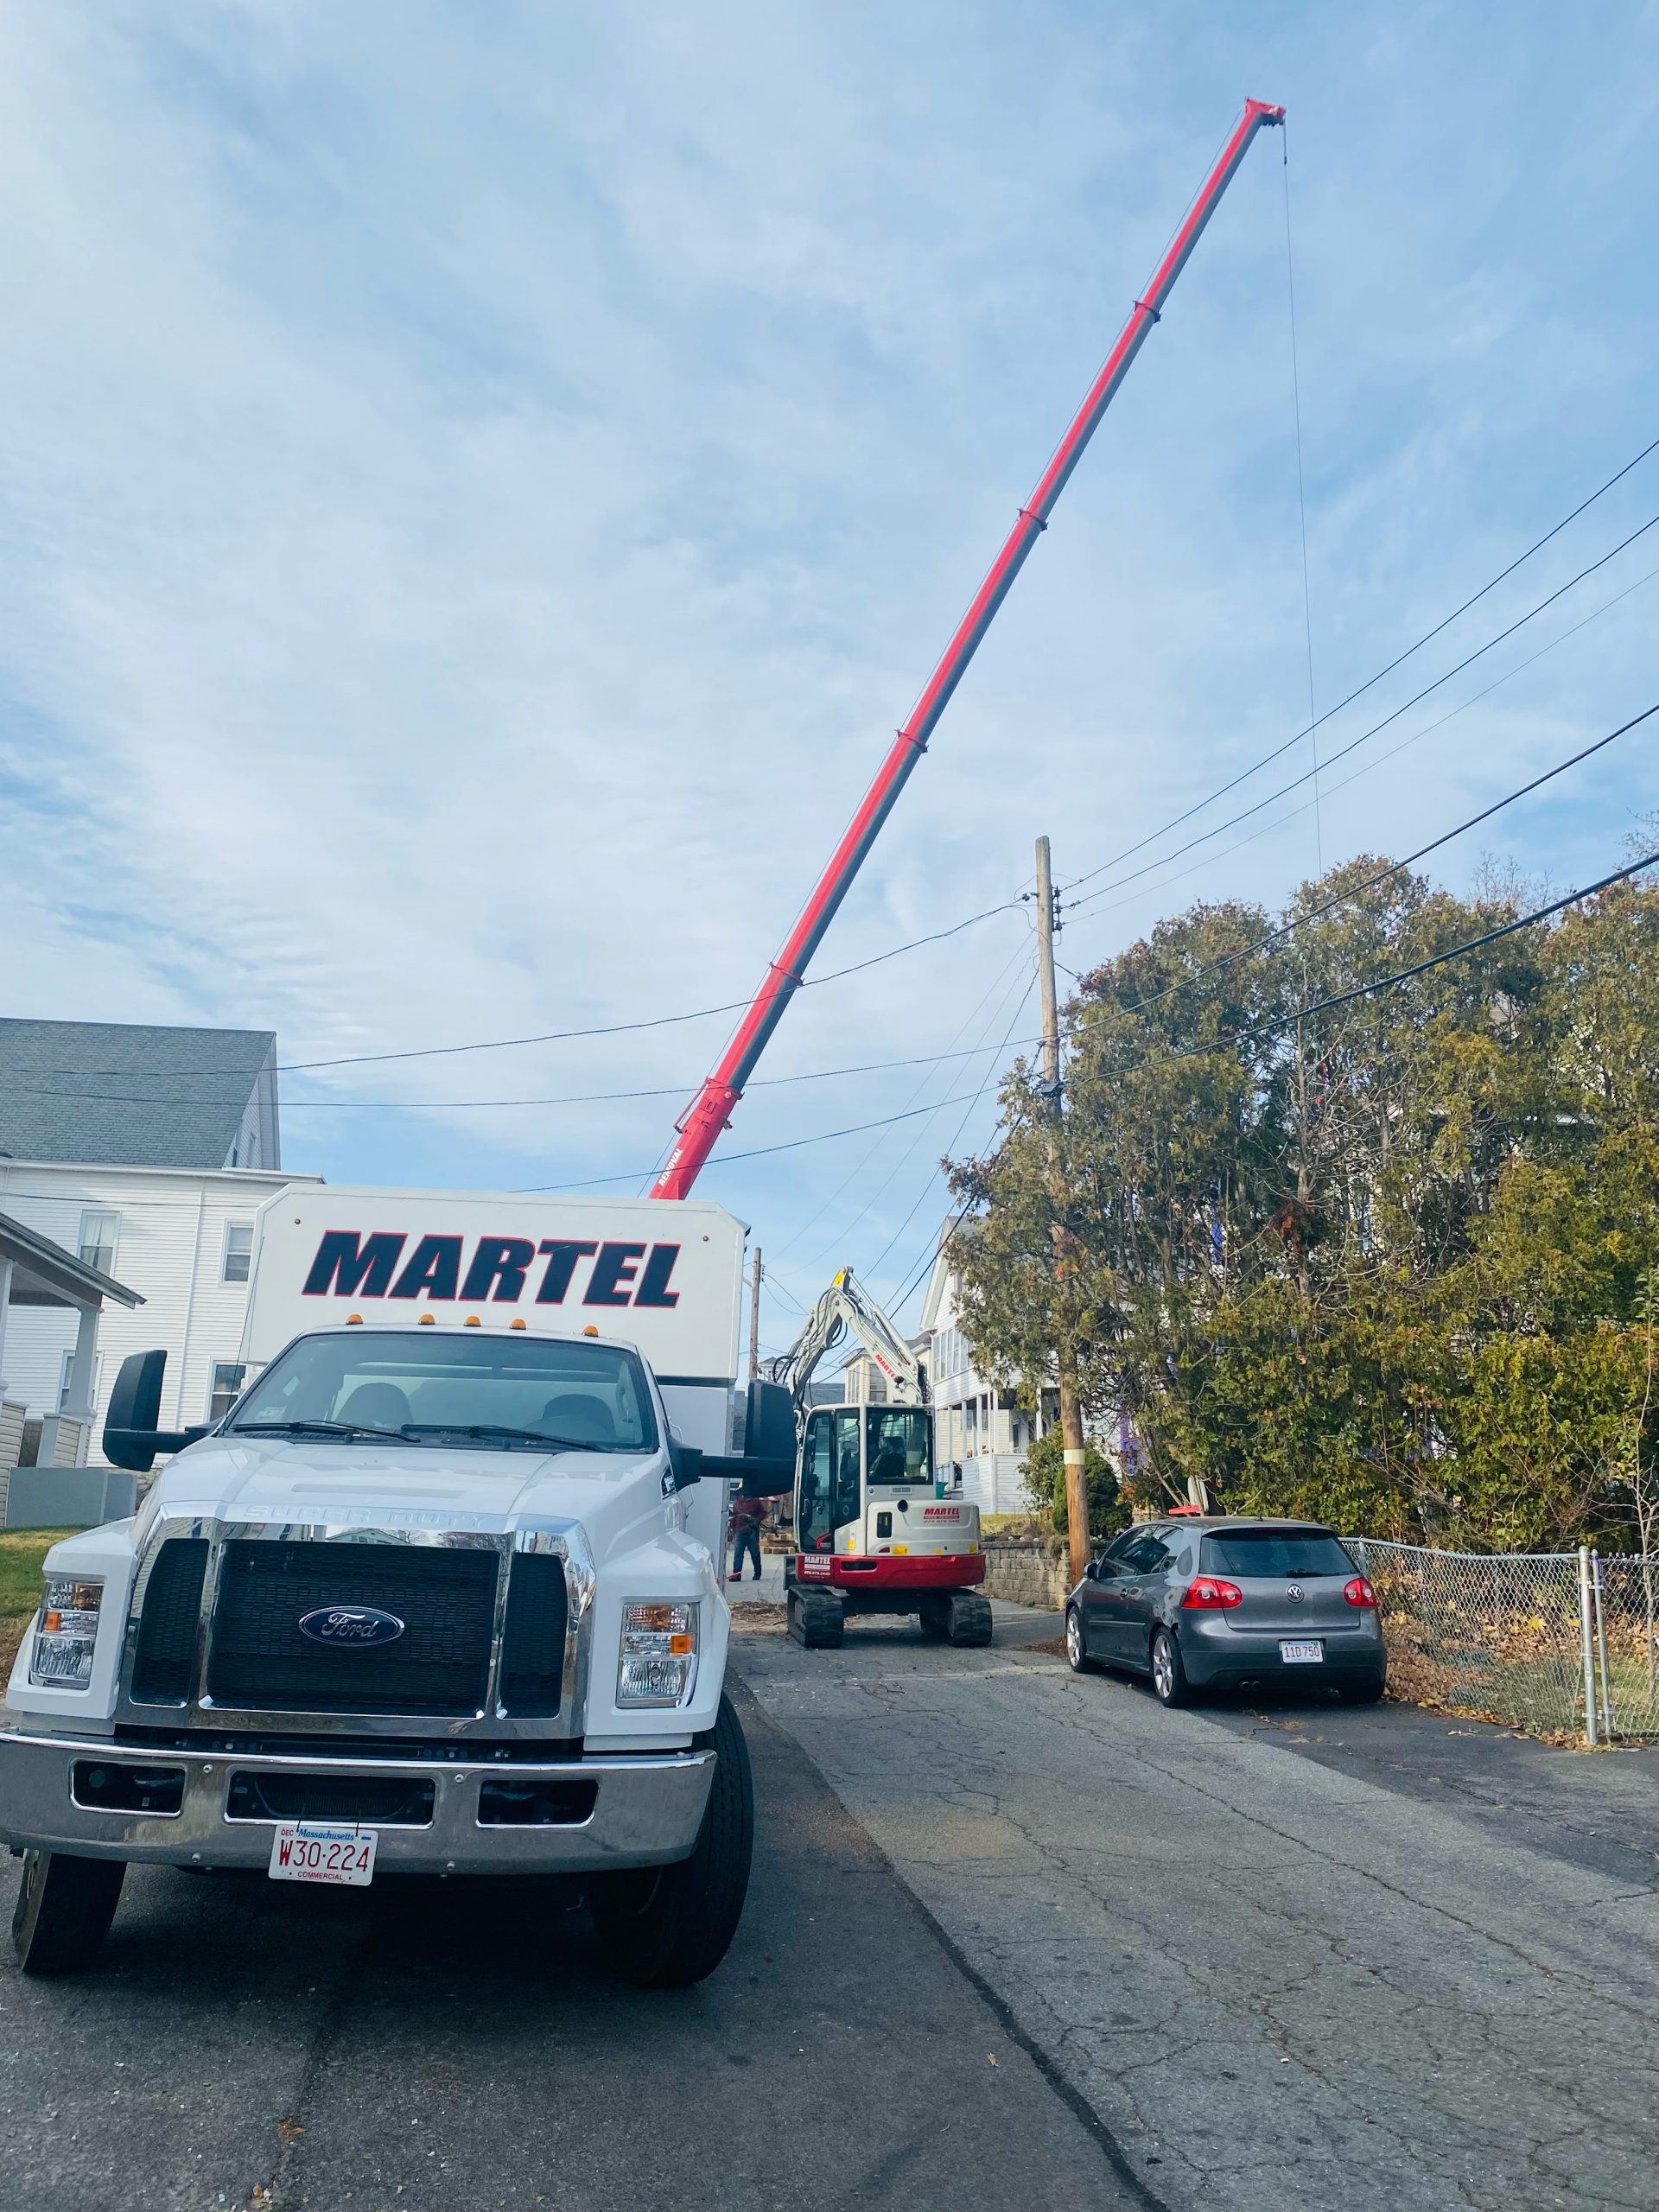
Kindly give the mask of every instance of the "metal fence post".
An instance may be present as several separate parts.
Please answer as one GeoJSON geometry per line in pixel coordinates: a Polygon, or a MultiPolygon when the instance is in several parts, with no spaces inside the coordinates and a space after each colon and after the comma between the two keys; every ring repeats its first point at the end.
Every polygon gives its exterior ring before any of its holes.
{"type": "Polygon", "coordinates": [[[1594,1621],[1598,1658],[1602,1732],[1610,1742],[1618,1733],[1609,1677],[1603,1573],[1599,1549],[1592,1551],[1592,1573],[1594,1621]]]}
{"type": "Polygon", "coordinates": [[[1594,1637],[1590,1550],[1586,1545],[1579,1548],[1580,1612],[1585,1718],[1585,1735],[1587,1745],[1593,1748],[1598,1743],[1594,1637]]]}

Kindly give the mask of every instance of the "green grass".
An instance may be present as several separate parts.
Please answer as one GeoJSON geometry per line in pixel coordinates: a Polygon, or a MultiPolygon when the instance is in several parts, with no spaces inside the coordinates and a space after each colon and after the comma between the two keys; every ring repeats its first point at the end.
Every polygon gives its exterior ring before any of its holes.
{"type": "Polygon", "coordinates": [[[24,1629],[40,1600],[41,1560],[51,1545],[73,1531],[62,1529],[26,1529],[0,1532],[0,1689],[24,1629]]]}

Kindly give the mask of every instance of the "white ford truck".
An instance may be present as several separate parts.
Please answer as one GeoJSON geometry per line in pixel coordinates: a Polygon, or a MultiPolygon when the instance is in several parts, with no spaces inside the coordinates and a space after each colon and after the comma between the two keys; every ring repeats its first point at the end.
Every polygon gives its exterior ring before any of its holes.
{"type": "Polygon", "coordinates": [[[383,1872],[453,1876],[565,1872],[584,1878],[601,1943],[624,1973],[644,1983],[689,1984],[720,1962],[741,1914],[753,1838],[748,1755],[723,1682],[729,1620],[720,1573],[731,1483],[763,1496],[790,1486],[795,1431],[786,1393],[752,1384],[734,1454],[742,1226],[715,1205],[487,1198],[308,1185],[270,1199],[257,1231],[240,1396],[211,1429],[160,1430],[163,1352],[124,1363],[104,1436],[106,1457],[140,1471],[171,1453],[136,1516],[64,1539],[47,1554],[41,1609],[25,1636],[8,1689],[12,1731],[0,1735],[0,1836],[25,1862],[13,1934],[25,1971],[65,1974],[90,1962],[110,1929],[128,1862],[256,1870],[276,1879],[365,1885],[383,1872]]]}

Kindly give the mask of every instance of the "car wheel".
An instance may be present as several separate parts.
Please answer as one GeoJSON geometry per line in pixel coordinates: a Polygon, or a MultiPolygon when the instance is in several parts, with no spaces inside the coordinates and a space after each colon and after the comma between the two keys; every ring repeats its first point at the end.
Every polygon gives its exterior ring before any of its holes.
{"type": "Polygon", "coordinates": [[[13,1942],[24,1974],[54,1976],[78,1973],[92,1964],[106,1937],[117,1908],[126,1870],[124,1860],[69,1856],[61,1853],[31,1850],[24,1853],[22,1874],[12,1923],[13,1942]]]}
{"type": "Polygon", "coordinates": [[[1177,1707],[1190,1702],[1191,1690],[1178,1644],[1168,1629],[1160,1627],[1154,1635],[1151,1649],[1151,1673],[1154,1689],[1160,1703],[1166,1707],[1177,1707]]]}
{"type": "Polygon", "coordinates": [[[1357,1705],[1369,1705],[1381,1701],[1384,1695],[1385,1685],[1383,1679],[1339,1685],[1339,1697],[1344,1703],[1357,1705]]]}
{"type": "Polygon", "coordinates": [[[1066,1611],[1065,1637],[1067,1661],[1072,1671],[1080,1674],[1096,1671],[1096,1663],[1086,1652],[1080,1614],[1077,1606],[1070,1606],[1066,1611]]]}

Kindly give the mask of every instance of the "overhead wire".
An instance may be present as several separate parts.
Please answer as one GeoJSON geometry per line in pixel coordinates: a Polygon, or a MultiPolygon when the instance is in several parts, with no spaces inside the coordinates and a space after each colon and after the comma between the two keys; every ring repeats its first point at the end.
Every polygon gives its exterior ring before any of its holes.
{"type": "Polygon", "coordinates": [[[1403,857],[1299,915],[1251,945],[1206,963],[1165,988],[1121,1009],[1123,1013],[1140,1013],[1169,996],[1272,945],[1408,868],[1436,850],[1599,752],[1659,713],[1658,702],[1640,714],[1403,857]]]}
{"type": "MultiPolygon", "coordinates": [[[[1462,603],[1318,718],[1321,726],[1344,710],[1447,629],[1659,449],[1659,438],[1655,439],[1462,603]]],[[[1098,866],[1071,880],[1065,888],[1071,889],[1116,866],[1226,796],[1312,734],[1308,728],[1298,731],[1192,806],[1098,866]]]]}
{"type": "MultiPolygon", "coordinates": [[[[1371,727],[1326,757],[1324,766],[1329,768],[1399,720],[1401,716],[1502,643],[1586,578],[1598,571],[1659,524],[1658,512],[1611,550],[1585,568],[1509,626],[1371,727]]],[[[1065,900],[1065,911],[1077,911],[1207,843],[1306,783],[1315,772],[1307,770],[1259,801],[1154,861],[1082,898],[1065,900]]],[[[1075,878],[1068,889],[1090,878],[1075,878]]],[[[1141,849],[1138,844],[1120,857],[1141,849]]],[[[1096,868],[1090,876],[1104,872],[1096,868]]]]}
{"type": "MultiPolygon", "coordinates": [[[[869,1147],[837,1187],[820,1205],[814,1213],[778,1249],[773,1256],[779,1261],[793,1249],[864,1173],[879,1148],[879,1143],[869,1147]]],[[[957,1027],[951,1039],[952,1046],[966,1033],[1018,962],[1025,956],[1025,945],[1020,944],[957,1027]]],[[[982,1045],[961,1054],[950,1051],[944,1058],[973,1058],[988,1046],[982,1045]]],[[[925,1088],[928,1077],[925,1076],[916,1084],[908,1103],[914,1103],[925,1088]]],[[[929,1065],[938,1065],[938,1060],[930,1060],[929,1065]]]]}
{"type": "MultiPolygon", "coordinates": [[[[1326,800],[1373,772],[1491,694],[1659,575],[1659,567],[1653,568],[1468,698],[1325,790],[1326,800]]],[[[1266,822],[1218,852],[1179,870],[1094,912],[1096,920],[1166,889],[1211,866],[1310,810],[1312,801],[1266,822]]]]}
{"type": "MultiPolygon", "coordinates": [[[[1115,1073],[1130,1074],[1191,1058],[1204,1057],[1230,1046],[1295,1026],[1319,1014],[1391,988],[1554,916],[1658,864],[1659,849],[1619,869],[1453,947],[1389,975],[1296,1007],[1257,1024],[1220,1034],[1214,1040],[1137,1060],[1115,1073]]],[[[1108,1025],[1108,1020],[1081,1023],[1073,1033],[1073,1041],[1108,1025]]]]}
{"type": "MultiPolygon", "coordinates": [[[[1659,848],[1631,863],[1462,943],[1391,974],[1297,1007],[1261,1023],[1225,1033],[1204,1044],[1147,1056],[1112,1071],[1116,1077],[1136,1073],[1193,1058],[1206,1057],[1231,1046],[1295,1027],[1310,1018],[1395,988],[1551,918],[1659,864],[1659,848]]],[[[918,1284],[921,1274],[947,1247],[973,1209],[965,1206],[940,1236],[937,1247],[930,1245],[902,1288],[888,1301],[893,1310],[899,1310],[918,1284]]],[[[1073,1036],[1086,1035],[1090,1028],[1106,1025],[1084,1023],[1073,1036]]]]}

